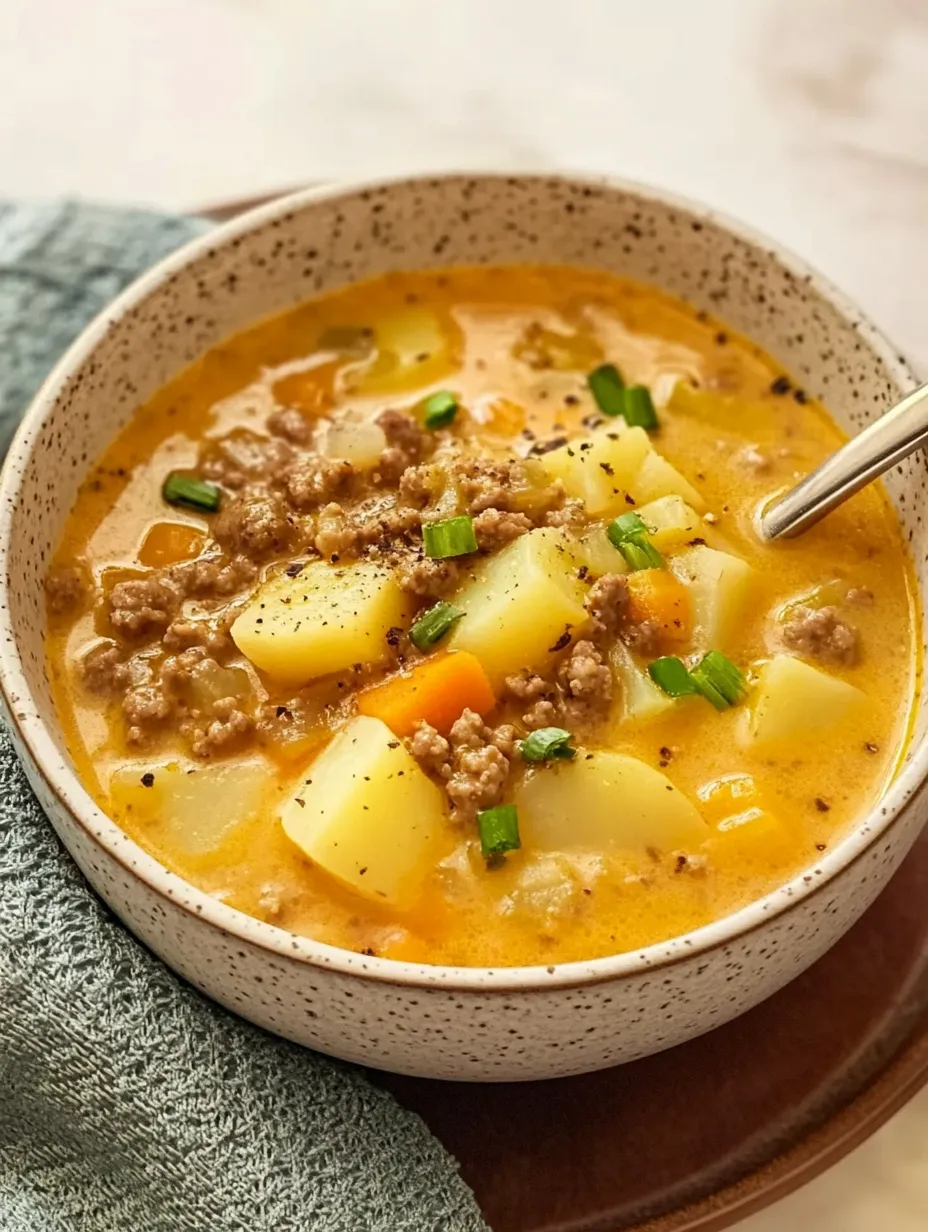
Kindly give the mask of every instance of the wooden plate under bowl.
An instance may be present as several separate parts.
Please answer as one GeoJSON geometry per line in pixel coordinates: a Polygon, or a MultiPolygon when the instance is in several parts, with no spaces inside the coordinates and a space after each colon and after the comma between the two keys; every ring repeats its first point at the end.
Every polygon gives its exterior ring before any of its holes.
{"type": "MultiPolygon", "coordinates": [[[[920,839],[882,896],[837,946],[783,991],[741,1018],[683,1046],[620,1068],[542,1083],[486,1085],[433,1082],[371,1071],[370,1077],[419,1114],[458,1160],[494,1232],[719,1232],[811,1180],[867,1139],[928,1081],[928,849],[928,833],[920,839]]],[[[201,212],[219,222],[272,198],[262,197],[212,207],[201,212]]]]}

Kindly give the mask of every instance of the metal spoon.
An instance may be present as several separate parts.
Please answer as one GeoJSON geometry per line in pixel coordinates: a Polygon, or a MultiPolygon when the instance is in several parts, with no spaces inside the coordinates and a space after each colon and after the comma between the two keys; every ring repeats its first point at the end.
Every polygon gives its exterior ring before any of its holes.
{"type": "Polygon", "coordinates": [[[764,541],[798,536],[862,488],[928,441],[928,383],[916,389],[858,435],[849,441],[780,499],[759,516],[757,530],[764,541]]]}

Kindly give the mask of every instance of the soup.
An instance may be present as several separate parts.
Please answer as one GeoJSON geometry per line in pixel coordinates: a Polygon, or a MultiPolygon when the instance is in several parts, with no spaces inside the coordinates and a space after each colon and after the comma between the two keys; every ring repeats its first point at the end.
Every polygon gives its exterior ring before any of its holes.
{"type": "Polygon", "coordinates": [[[83,483],[48,576],[48,672],[73,761],[101,808],[162,863],[218,899],[292,932],[367,954],[453,965],[549,964],[639,949],[717,919],[768,893],[816,860],[886,789],[905,749],[915,686],[914,588],[898,525],[880,487],[867,489],[798,541],[767,546],[755,534],[756,511],[842,443],[829,415],[756,347],[710,318],[652,289],[597,273],[554,267],[503,267],[395,274],[302,304],[215,347],[142,406],[83,483]]]}

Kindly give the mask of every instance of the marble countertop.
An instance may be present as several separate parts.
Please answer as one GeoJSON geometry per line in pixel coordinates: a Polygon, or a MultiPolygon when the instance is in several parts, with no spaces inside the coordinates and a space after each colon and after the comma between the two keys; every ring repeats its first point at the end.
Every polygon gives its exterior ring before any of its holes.
{"type": "MultiPolygon", "coordinates": [[[[322,179],[443,168],[579,169],[615,173],[669,187],[742,217],[799,251],[853,296],[928,371],[928,9],[926,0],[666,0],[390,0],[81,0],[4,0],[0,33],[0,196],[78,195],[183,208],[322,179]]],[[[787,1225],[827,1232],[924,1232],[928,1195],[928,1091],[853,1156],[794,1196],[741,1224],[741,1232],[780,1232],[787,1225]]]]}

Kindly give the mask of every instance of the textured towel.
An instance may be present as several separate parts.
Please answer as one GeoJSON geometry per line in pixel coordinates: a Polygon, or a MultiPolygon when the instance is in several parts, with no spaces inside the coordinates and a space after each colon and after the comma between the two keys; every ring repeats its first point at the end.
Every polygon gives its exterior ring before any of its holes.
{"type": "MultiPolygon", "coordinates": [[[[24,779],[5,732],[0,732],[0,1229],[16,1232],[393,1232],[487,1232],[475,1203],[451,1159],[422,1123],[353,1069],[271,1037],[200,997],[132,938],[90,891],[57,840],[24,779]]],[[[61,350],[108,300],[146,266],[204,228],[204,222],[68,204],[45,207],[0,206],[0,441],[7,442],[13,422],[61,350]]]]}

